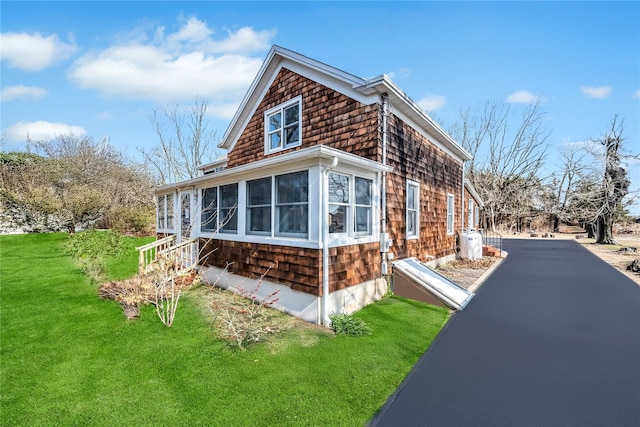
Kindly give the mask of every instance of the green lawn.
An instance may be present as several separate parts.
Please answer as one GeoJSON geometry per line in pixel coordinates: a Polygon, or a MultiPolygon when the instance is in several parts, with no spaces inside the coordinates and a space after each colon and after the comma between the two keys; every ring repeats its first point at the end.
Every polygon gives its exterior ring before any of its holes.
{"type": "MultiPolygon", "coordinates": [[[[372,417],[398,385],[449,317],[446,310],[394,297],[369,306],[358,313],[371,327],[372,335],[363,337],[333,336],[315,329],[291,330],[273,342],[252,346],[247,352],[235,351],[216,339],[202,302],[204,287],[181,300],[173,327],[164,328],[151,307],[144,308],[139,319],[127,322],[119,305],[97,298],[97,288],[61,250],[66,234],[37,234],[0,237],[0,424],[4,426],[80,426],[84,425],[187,426],[362,426],[372,417]]],[[[108,264],[113,277],[123,278],[135,272],[137,259],[133,251],[123,260],[113,260],[108,264]]],[[[143,243],[132,239],[132,247],[143,243]]]]}

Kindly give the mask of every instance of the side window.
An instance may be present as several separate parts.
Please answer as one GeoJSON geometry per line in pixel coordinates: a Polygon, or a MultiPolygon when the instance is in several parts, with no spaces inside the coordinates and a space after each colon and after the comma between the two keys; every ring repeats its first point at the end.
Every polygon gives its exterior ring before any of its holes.
{"type": "Polygon", "coordinates": [[[272,188],[272,178],[269,177],[247,182],[247,207],[246,230],[247,234],[271,234],[272,188]]]}
{"type": "Polygon", "coordinates": [[[364,234],[368,235],[372,234],[372,188],[373,184],[372,180],[356,177],[355,178],[355,229],[356,234],[364,234]]]}
{"type": "Polygon", "coordinates": [[[173,229],[174,227],[174,199],[173,194],[167,194],[166,197],[166,228],[169,229],[173,229]]]}
{"type": "Polygon", "coordinates": [[[454,222],[455,202],[455,198],[453,194],[448,194],[447,197],[447,234],[451,236],[454,232],[454,222]]]}
{"type": "Polygon", "coordinates": [[[349,184],[349,176],[336,173],[329,173],[328,177],[329,207],[329,233],[346,233],[348,230],[350,197],[349,184]]]}
{"type": "Polygon", "coordinates": [[[293,147],[301,145],[301,97],[298,97],[293,100],[271,109],[265,112],[265,153],[269,154],[287,149],[293,147]]]}
{"type": "Polygon", "coordinates": [[[160,229],[164,229],[165,227],[165,204],[166,196],[164,195],[160,195],[162,196],[157,196],[157,228],[160,229]]]}
{"type": "Polygon", "coordinates": [[[415,238],[419,237],[419,185],[417,182],[407,181],[406,196],[406,232],[407,238],[415,238]]]}
{"type": "Polygon", "coordinates": [[[474,203],[473,199],[470,198],[468,201],[468,227],[471,228],[475,228],[474,215],[474,203]]]}

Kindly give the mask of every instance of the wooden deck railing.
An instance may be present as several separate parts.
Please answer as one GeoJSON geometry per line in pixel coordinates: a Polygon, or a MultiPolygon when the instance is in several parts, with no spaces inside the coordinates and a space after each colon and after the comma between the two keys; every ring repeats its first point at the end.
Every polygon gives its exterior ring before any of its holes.
{"type": "Polygon", "coordinates": [[[177,269],[181,273],[186,273],[192,270],[198,264],[198,240],[194,239],[186,240],[176,245],[175,242],[175,235],[171,235],[167,237],[137,248],[139,255],[138,272],[143,273],[147,272],[152,264],[157,261],[158,257],[163,256],[175,263],[177,269]]]}

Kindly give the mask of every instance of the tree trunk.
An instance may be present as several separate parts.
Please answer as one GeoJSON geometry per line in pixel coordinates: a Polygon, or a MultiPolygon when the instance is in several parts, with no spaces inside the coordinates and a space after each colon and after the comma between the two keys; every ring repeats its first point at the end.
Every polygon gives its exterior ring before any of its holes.
{"type": "Polygon", "coordinates": [[[613,236],[613,232],[612,228],[613,224],[613,219],[612,215],[605,214],[598,217],[597,220],[597,225],[596,232],[597,230],[596,244],[617,244],[613,236]]]}

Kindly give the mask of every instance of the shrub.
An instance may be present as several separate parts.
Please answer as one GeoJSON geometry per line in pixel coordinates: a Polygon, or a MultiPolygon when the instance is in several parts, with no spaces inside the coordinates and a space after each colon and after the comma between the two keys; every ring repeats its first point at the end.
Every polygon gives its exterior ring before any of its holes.
{"type": "Polygon", "coordinates": [[[123,255],[127,248],[126,242],[123,235],[110,230],[105,231],[91,230],[70,235],[65,245],[65,252],[75,258],[88,276],[95,280],[100,280],[105,271],[105,259],[109,257],[115,257],[123,255]]]}
{"type": "Polygon", "coordinates": [[[338,313],[333,313],[329,315],[330,321],[331,321],[330,326],[336,334],[342,334],[352,336],[359,336],[368,335],[372,332],[364,320],[354,317],[350,314],[338,313]]]}

